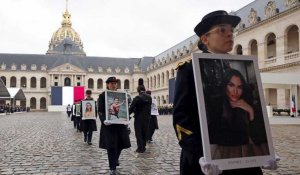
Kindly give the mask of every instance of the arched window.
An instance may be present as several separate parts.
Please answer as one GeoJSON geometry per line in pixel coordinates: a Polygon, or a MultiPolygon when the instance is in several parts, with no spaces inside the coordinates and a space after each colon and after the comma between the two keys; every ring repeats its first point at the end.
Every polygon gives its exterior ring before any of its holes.
{"type": "Polygon", "coordinates": [[[141,77],[138,81],[138,85],[144,85],[144,81],[141,77]]]}
{"type": "Polygon", "coordinates": [[[46,78],[44,77],[43,76],[40,80],[40,88],[46,88],[46,78]]]}
{"type": "Polygon", "coordinates": [[[165,76],[164,71],[161,76],[162,78],[162,87],[166,86],[165,85],[165,76]]]}
{"type": "Polygon", "coordinates": [[[103,80],[102,79],[98,79],[97,82],[97,89],[103,89],[103,80]]]}
{"type": "Polygon", "coordinates": [[[6,77],[2,76],[1,75],[2,82],[3,80],[4,85],[6,85],[6,77]]]}
{"type": "Polygon", "coordinates": [[[32,109],[36,109],[36,98],[34,97],[33,96],[30,100],[30,108],[32,109]]]}
{"type": "Polygon", "coordinates": [[[40,109],[46,109],[46,98],[44,97],[43,96],[40,100],[40,109]]]}
{"type": "Polygon", "coordinates": [[[15,78],[14,76],[10,78],[10,87],[16,87],[16,76],[15,78]]]}
{"type": "Polygon", "coordinates": [[[147,79],[147,87],[149,90],[150,87],[150,83],[149,85],[150,81],[148,77],[147,79]]]}
{"type": "Polygon", "coordinates": [[[243,55],[243,50],[241,45],[237,45],[236,50],[236,54],[239,55],[243,55]]]}
{"type": "Polygon", "coordinates": [[[34,77],[32,77],[30,81],[30,87],[32,88],[36,88],[36,78],[34,77]]]}
{"type": "Polygon", "coordinates": [[[71,79],[68,77],[67,76],[64,80],[64,86],[71,86],[71,79]]]}
{"type": "Polygon", "coordinates": [[[294,26],[289,27],[287,31],[287,48],[286,53],[289,54],[294,52],[298,52],[299,50],[299,34],[298,27],[296,25],[292,25],[294,26]]]}
{"type": "Polygon", "coordinates": [[[157,86],[156,81],[157,83],[156,76],[154,76],[154,77],[153,84],[154,82],[153,87],[156,88],[157,86]]]}
{"type": "Polygon", "coordinates": [[[250,55],[257,56],[258,56],[258,50],[257,41],[256,40],[252,40],[250,43],[250,55]]]}
{"type": "Polygon", "coordinates": [[[93,89],[94,87],[94,80],[91,78],[89,78],[88,81],[88,87],[89,89],[93,89]]]}
{"type": "Polygon", "coordinates": [[[171,78],[175,77],[174,76],[174,69],[171,69],[171,78]]]}
{"type": "Polygon", "coordinates": [[[169,81],[170,77],[169,76],[169,71],[167,71],[166,74],[166,85],[168,86],[169,81]]]}
{"type": "Polygon", "coordinates": [[[127,78],[124,82],[124,89],[125,89],[129,90],[130,88],[129,84],[130,86],[130,84],[128,79],[127,78]]]}
{"type": "Polygon", "coordinates": [[[160,87],[160,74],[158,74],[157,77],[157,87],[160,87]]]}
{"type": "Polygon", "coordinates": [[[270,58],[276,57],[276,37],[274,33],[270,33],[272,34],[267,35],[266,40],[267,48],[266,52],[267,51],[266,55],[268,60],[270,58]]]}
{"type": "Polygon", "coordinates": [[[153,88],[153,79],[151,75],[150,80],[150,88],[153,88]]]}
{"type": "Polygon", "coordinates": [[[26,77],[21,77],[21,83],[20,81],[21,85],[20,84],[21,88],[26,88],[27,86],[27,81],[26,77]]]}
{"type": "Polygon", "coordinates": [[[117,89],[121,89],[121,80],[119,79],[117,79],[117,89]]]}

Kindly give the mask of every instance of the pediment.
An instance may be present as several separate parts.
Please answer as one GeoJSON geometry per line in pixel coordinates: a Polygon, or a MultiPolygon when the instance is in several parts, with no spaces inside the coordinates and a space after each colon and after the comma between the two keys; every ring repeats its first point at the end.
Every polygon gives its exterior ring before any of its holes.
{"type": "Polygon", "coordinates": [[[51,72],[61,72],[76,73],[85,73],[85,71],[76,66],[73,65],[69,63],[65,63],[65,64],[60,65],[49,70],[51,72]]]}

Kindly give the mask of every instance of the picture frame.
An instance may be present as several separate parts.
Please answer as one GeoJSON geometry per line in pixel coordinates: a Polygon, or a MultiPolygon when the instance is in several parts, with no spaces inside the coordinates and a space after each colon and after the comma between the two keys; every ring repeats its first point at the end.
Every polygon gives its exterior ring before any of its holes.
{"type": "Polygon", "coordinates": [[[105,93],[105,103],[106,117],[106,121],[110,122],[112,124],[128,124],[129,120],[129,109],[128,104],[127,93],[124,91],[114,91],[106,90],[105,93]]]}
{"type": "Polygon", "coordinates": [[[201,131],[204,155],[206,161],[217,164],[221,170],[244,168],[251,167],[259,167],[266,164],[268,160],[275,156],[268,118],[266,108],[264,97],[262,84],[258,68],[257,58],[253,56],[222,54],[192,53],[192,61],[196,90],[201,131]]]}
{"type": "Polygon", "coordinates": [[[151,115],[155,115],[155,116],[159,115],[158,107],[157,104],[157,100],[153,98],[152,97],[151,111],[151,115]]]}
{"type": "Polygon", "coordinates": [[[75,104],[75,115],[76,117],[80,117],[81,115],[81,105],[82,104],[79,103],[75,104]]]}
{"type": "Polygon", "coordinates": [[[96,102],[93,100],[83,100],[81,103],[82,109],[81,107],[82,115],[82,120],[85,120],[92,119],[96,120],[96,102]]]}

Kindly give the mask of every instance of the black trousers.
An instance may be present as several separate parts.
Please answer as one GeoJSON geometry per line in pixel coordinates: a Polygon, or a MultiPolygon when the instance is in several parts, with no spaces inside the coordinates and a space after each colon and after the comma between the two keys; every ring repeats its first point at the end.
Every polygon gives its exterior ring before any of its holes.
{"type": "Polygon", "coordinates": [[[115,170],[117,165],[118,160],[122,150],[120,149],[115,148],[113,149],[108,149],[107,152],[109,164],[110,170],[115,170]]]}
{"type": "Polygon", "coordinates": [[[84,131],[84,141],[87,141],[89,144],[92,140],[93,131],[84,131]]]}
{"type": "Polygon", "coordinates": [[[137,142],[137,149],[140,151],[145,151],[146,144],[148,132],[148,128],[149,122],[145,120],[146,121],[135,121],[134,125],[136,138],[137,142]]]}
{"type": "Polygon", "coordinates": [[[199,153],[193,153],[186,151],[183,148],[181,152],[180,163],[180,175],[204,175],[204,174],[201,170],[200,163],[199,165],[199,160],[202,155],[199,153]]]}

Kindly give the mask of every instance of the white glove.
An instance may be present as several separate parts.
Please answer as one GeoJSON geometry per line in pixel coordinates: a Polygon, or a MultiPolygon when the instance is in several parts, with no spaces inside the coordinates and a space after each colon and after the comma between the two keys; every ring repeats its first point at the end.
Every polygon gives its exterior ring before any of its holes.
{"type": "Polygon", "coordinates": [[[111,121],[105,120],[104,122],[105,126],[106,124],[107,126],[112,124],[111,121]]]}
{"type": "Polygon", "coordinates": [[[280,157],[279,156],[275,154],[275,157],[270,159],[271,160],[268,160],[267,164],[263,165],[262,167],[263,169],[272,170],[276,170],[278,168],[277,161],[281,160],[280,159],[280,157]]]}
{"type": "Polygon", "coordinates": [[[127,126],[130,124],[130,121],[124,121],[124,123],[123,124],[127,126]]]}
{"type": "Polygon", "coordinates": [[[203,157],[202,156],[199,160],[199,163],[201,167],[202,172],[206,175],[218,175],[222,173],[222,170],[219,169],[217,164],[212,163],[210,162],[206,162],[205,158],[203,157]]]}

